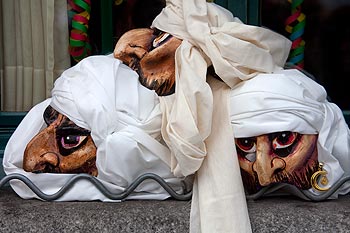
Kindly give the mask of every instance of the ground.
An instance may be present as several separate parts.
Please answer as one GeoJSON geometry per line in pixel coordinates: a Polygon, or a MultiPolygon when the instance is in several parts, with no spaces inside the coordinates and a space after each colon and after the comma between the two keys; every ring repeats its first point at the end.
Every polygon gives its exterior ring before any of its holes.
{"type": "MultiPolygon", "coordinates": [[[[134,232],[141,233],[145,232],[158,233],[188,233],[191,201],[178,201],[169,199],[164,201],[127,201],[116,203],[90,202],[48,202],[37,200],[24,200],[19,197],[8,187],[2,187],[0,191],[0,232],[37,232],[92,232],[134,232]]],[[[314,232],[323,233],[341,233],[350,232],[350,195],[335,200],[319,202],[311,202],[291,197],[273,197],[247,201],[253,233],[270,233],[274,232],[295,233],[314,232]]]]}

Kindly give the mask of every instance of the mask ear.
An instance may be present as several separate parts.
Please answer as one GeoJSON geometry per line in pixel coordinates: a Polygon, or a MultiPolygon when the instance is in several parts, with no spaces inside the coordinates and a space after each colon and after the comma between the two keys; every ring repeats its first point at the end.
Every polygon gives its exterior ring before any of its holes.
{"type": "Polygon", "coordinates": [[[53,123],[57,118],[59,113],[53,108],[49,105],[45,110],[43,114],[43,117],[46,124],[49,125],[53,123]]]}

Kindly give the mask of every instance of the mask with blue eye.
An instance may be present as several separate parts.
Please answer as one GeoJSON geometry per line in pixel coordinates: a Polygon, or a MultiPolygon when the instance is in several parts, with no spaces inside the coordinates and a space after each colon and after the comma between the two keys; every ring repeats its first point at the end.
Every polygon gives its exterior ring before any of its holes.
{"type": "Polygon", "coordinates": [[[43,116],[47,126],[43,130],[33,137],[31,141],[27,145],[24,153],[23,162],[23,169],[28,172],[41,173],[86,173],[97,177],[98,172],[96,166],[96,147],[92,139],[89,131],[78,126],[68,118],[58,112],[50,106],[48,106],[45,111],[43,116]]]}

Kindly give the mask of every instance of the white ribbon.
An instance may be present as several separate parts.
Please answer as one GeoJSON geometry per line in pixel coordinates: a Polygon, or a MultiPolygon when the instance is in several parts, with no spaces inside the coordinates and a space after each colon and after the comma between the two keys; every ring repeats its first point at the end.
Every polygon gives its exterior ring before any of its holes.
{"type": "Polygon", "coordinates": [[[166,6],[153,22],[152,26],[184,40],[176,52],[175,62],[176,68],[176,87],[174,96],[159,97],[163,114],[162,134],[172,153],[171,168],[175,175],[187,175],[197,173],[194,185],[191,220],[191,232],[251,232],[242,183],[236,159],[233,141],[228,141],[232,136],[229,130],[216,131],[218,125],[230,128],[228,116],[224,115],[228,110],[227,96],[219,93],[217,98],[213,98],[217,93],[224,92],[227,87],[233,87],[242,80],[249,79],[262,72],[271,72],[284,65],[289,53],[291,42],[282,36],[267,29],[243,24],[238,18],[233,17],[232,13],[214,3],[208,3],[204,0],[166,0],[166,6]],[[212,78],[207,76],[207,68],[210,64],[214,67],[215,71],[226,84],[220,85],[211,86],[206,82],[212,78]],[[228,207],[224,211],[219,208],[223,206],[228,207]],[[220,152],[220,161],[215,160],[220,152]],[[215,187],[215,193],[211,190],[215,187]]]}

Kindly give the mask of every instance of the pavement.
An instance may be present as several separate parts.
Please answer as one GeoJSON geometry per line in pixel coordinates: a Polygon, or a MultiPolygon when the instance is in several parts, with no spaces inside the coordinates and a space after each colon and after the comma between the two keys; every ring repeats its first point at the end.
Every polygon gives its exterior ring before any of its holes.
{"type": "MultiPolygon", "coordinates": [[[[25,200],[19,197],[8,185],[0,189],[0,232],[17,232],[33,232],[37,233],[46,232],[91,232],[111,232],[121,233],[125,232],[146,233],[184,233],[189,232],[189,222],[191,201],[181,201],[170,199],[162,201],[137,201],[131,200],[115,203],[108,203],[95,201],[87,202],[52,202],[36,200],[25,200]]],[[[247,201],[251,224],[254,233],[270,233],[274,232],[295,233],[307,233],[311,232],[326,233],[343,233],[350,232],[350,196],[343,196],[335,200],[316,202],[307,201],[291,196],[281,197],[264,197],[260,199],[247,201]]]]}

